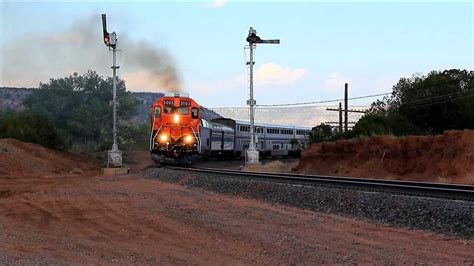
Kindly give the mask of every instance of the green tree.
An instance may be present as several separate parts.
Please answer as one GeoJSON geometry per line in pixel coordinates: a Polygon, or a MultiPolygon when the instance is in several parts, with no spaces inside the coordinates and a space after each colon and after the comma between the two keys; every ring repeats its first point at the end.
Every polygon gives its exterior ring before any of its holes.
{"type": "Polygon", "coordinates": [[[388,126],[390,130],[390,133],[396,136],[414,135],[418,135],[422,134],[422,130],[421,130],[413,123],[406,117],[400,114],[396,113],[391,113],[387,115],[386,119],[388,126]]]}
{"type": "MultiPolygon", "coordinates": [[[[112,78],[103,78],[93,71],[89,71],[83,75],[74,74],[64,78],[52,79],[46,84],[40,83],[39,89],[35,90],[31,95],[24,100],[25,105],[29,111],[43,114],[50,118],[56,125],[60,133],[64,137],[67,148],[83,150],[96,150],[111,142],[112,116],[111,98],[112,100],[112,78]]],[[[137,101],[126,89],[124,81],[119,79],[117,83],[117,94],[119,101],[118,115],[121,121],[128,120],[136,113],[137,101]]],[[[126,127],[119,124],[119,131],[126,130],[126,127]]]]}
{"type": "Polygon", "coordinates": [[[325,141],[329,141],[333,139],[335,133],[330,125],[327,125],[323,123],[321,123],[321,124],[317,126],[312,128],[311,132],[309,134],[309,138],[311,143],[317,143],[325,141]]]}
{"type": "Polygon", "coordinates": [[[150,124],[142,124],[140,125],[130,125],[126,127],[126,130],[123,130],[121,134],[119,135],[120,141],[122,145],[122,149],[129,150],[149,150],[150,124]]]}
{"type": "Polygon", "coordinates": [[[383,135],[390,134],[390,129],[387,117],[383,115],[379,114],[366,114],[357,122],[352,130],[356,135],[368,137],[374,135],[383,135]]]}
{"type": "MultiPolygon", "coordinates": [[[[397,134],[416,134],[420,133],[425,134],[437,134],[449,129],[474,129],[474,71],[452,69],[443,71],[433,71],[425,76],[418,74],[414,75],[410,78],[401,78],[399,82],[394,86],[390,97],[386,97],[382,100],[373,103],[370,110],[371,113],[383,114],[391,120],[397,120],[409,126],[409,128],[402,128],[395,130],[397,134]]],[[[392,126],[397,125],[392,121],[392,126]]]]}
{"type": "Polygon", "coordinates": [[[452,69],[443,71],[433,71],[426,75],[416,74],[409,78],[402,78],[393,87],[391,95],[374,102],[369,110],[355,125],[353,129],[342,133],[330,131],[330,127],[322,124],[314,128],[310,135],[311,142],[317,142],[358,137],[365,137],[375,135],[384,135],[388,134],[398,136],[406,135],[437,134],[449,129],[474,129],[474,71],[452,69]]]}

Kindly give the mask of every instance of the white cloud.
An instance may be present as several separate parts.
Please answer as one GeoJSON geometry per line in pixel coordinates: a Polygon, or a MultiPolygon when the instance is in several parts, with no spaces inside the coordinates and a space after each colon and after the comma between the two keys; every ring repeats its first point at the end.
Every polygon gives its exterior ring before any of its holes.
{"type": "MultiPolygon", "coordinates": [[[[190,93],[196,97],[201,99],[205,99],[204,102],[209,101],[208,103],[213,102],[212,105],[216,105],[213,101],[216,99],[220,99],[217,104],[221,106],[227,104],[232,105],[236,105],[236,102],[243,102],[248,96],[248,76],[246,72],[241,74],[222,79],[210,80],[204,80],[192,82],[192,86],[190,86],[190,93]]],[[[300,79],[305,75],[306,70],[302,68],[297,68],[295,69],[284,67],[278,64],[270,63],[262,65],[255,69],[255,75],[254,79],[257,87],[268,85],[287,85],[300,79]]]]}
{"type": "Polygon", "coordinates": [[[220,8],[224,7],[227,3],[227,0],[215,0],[213,1],[207,5],[207,7],[214,8],[220,8]]]}
{"type": "Polygon", "coordinates": [[[350,79],[349,79],[338,72],[331,72],[326,80],[324,80],[323,87],[326,89],[330,89],[343,88],[345,82],[346,83],[350,83],[350,79]]]}
{"type": "Polygon", "coordinates": [[[306,70],[302,68],[291,69],[293,68],[284,67],[278,64],[272,63],[262,64],[262,65],[256,69],[255,74],[255,82],[266,85],[277,85],[288,84],[296,81],[300,79],[306,74],[306,70]]]}

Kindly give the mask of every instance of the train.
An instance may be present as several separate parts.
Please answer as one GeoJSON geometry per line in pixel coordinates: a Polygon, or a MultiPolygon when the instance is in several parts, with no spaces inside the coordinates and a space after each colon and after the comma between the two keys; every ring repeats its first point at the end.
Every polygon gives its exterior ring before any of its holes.
{"type": "MultiPolygon", "coordinates": [[[[250,122],[221,117],[212,119],[209,121],[202,118],[202,107],[187,94],[179,93],[167,93],[152,104],[151,109],[150,149],[151,159],[157,163],[191,164],[203,159],[224,158],[244,158],[250,143],[250,122]]],[[[311,128],[306,126],[299,126],[268,124],[254,123],[254,130],[256,137],[255,143],[261,157],[297,157],[308,144],[308,138],[311,128]]]]}

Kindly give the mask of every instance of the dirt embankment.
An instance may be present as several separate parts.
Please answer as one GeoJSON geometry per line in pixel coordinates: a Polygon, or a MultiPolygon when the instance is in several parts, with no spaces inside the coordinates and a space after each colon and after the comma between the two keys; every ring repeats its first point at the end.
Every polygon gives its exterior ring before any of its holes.
{"type": "MultiPolygon", "coordinates": [[[[113,176],[99,176],[94,162],[84,157],[46,149],[38,145],[12,140],[0,140],[0,249],[0,261],[4,264],[177,264],[290,264],[405,263],[472,264],[474,258],[471,251],[474,241],[436,235],[426,232],[390,227],[333,215],[292,208],[239,197],[231,197],[199,189],[192,189],[176,184],[169,184],[135,175],[113,176]],[[71,174],[75,167],[83,174],[71,174]]],[[[181,180],[188,180],[190,176],[183,176],[181,180]]]]}
{"type": "Polygon", "coordinates": [[[100,169],[98,163],[86,156],[68,153],[52,150],[36,144],[24,142],[13,139],[0,139],[0,176],[39,176],[44,175],[67,174],[97,173],[100,169]]]}
{"type": "Polygon", "coordinates": [[[450,130],[441,135],[435,136],[410,136],[404,137],[376,136],[365,139],[346,140],[314,144],[303,154],[299,164],[295,169],[297,173],[304,173],[390,179],[469,184],[474,184],[474,130],[466,130],[462,131],[450,130]]]}

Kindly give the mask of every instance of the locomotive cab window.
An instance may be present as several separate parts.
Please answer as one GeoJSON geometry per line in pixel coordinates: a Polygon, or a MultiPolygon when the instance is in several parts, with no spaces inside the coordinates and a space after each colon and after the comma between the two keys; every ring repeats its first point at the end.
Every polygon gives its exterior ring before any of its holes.
{"type": "Polygon", "coordinates": [[[179,107],[178,109],[177,107],[177,112],[180,114],[185,115],[189,114],[189,108],[187,107],[179,107]]]}
{"type": "Polygon", "coordinates": [[[171,114],[172,113],[174,108],[171,106],[165,106],[164,109],[164,113],[169,114],[171,114]]]}
{"type": "Polygon", "coordinates": [[[157,106],[158,107],[155,107],[154,111],[154,115],[158,117],[160,117],[161,113],[161,107],[157,106]]]}
{"type": "Polygon", "coordinates": [[[175,113],[183,115],[185,115],[189,114],[189,108],[187,107],[178,107],[178,108],[170,106],[164,106],[164,113],[169,114],[175,113]]]}
{"type": "Polygon", "coordinates": [[[191,110],[192,116],[192,118],[198,118],[199,113],[199,109],[195,107],[194,106],[191,110]]]}

